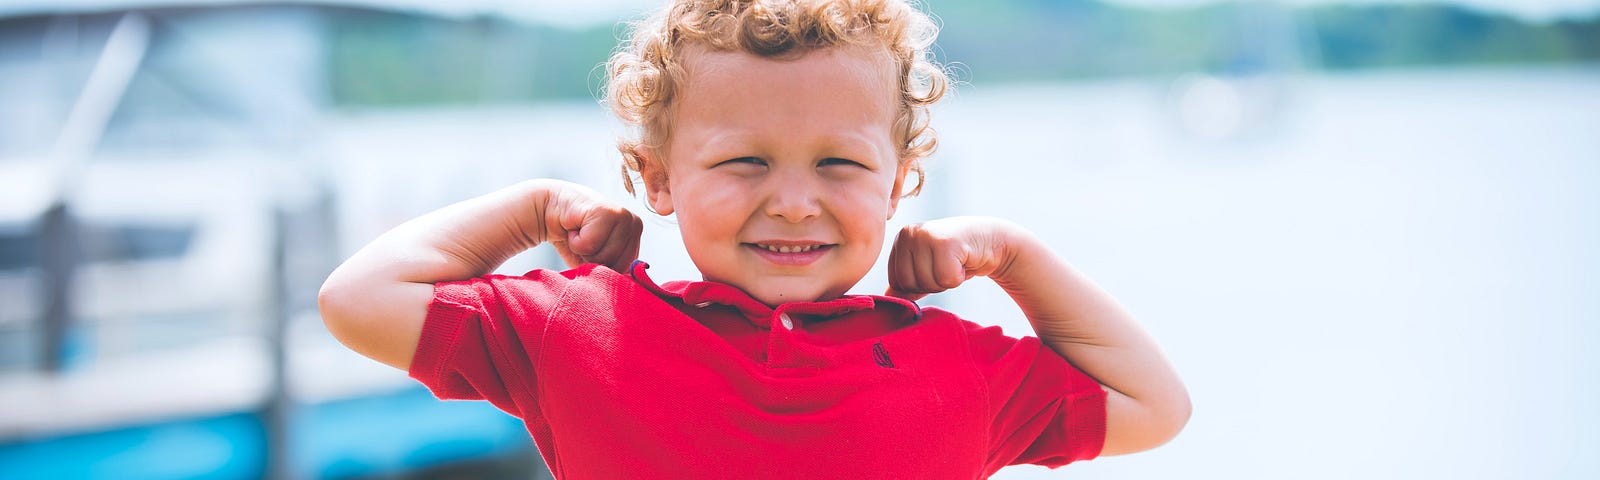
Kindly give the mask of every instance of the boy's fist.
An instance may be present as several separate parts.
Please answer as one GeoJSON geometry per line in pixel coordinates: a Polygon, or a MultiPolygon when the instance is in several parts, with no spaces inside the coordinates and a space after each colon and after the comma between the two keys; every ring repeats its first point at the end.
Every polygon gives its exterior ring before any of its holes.
{"type": "Polygon", "coordinates": [[[552,245],[570,268],[587,263],[599,263],[622,273],[638,257],[642,227],[642,219],[625,208],[607,201],[595,192],[581,188],[563,190],[546,209],[546,240],[552,245]]]}
{"type": "Polygon", "coordinates": [[[983,217],[950,217],[904,227],[897,235],[888,260],[889,287],[886,295],[915,300],[930,294],[954,288],[975,276],[992,276],[1004,271],[1013,256],[1009,254],[1007,238],[1019,227],[1003,220],[983,217]]]}

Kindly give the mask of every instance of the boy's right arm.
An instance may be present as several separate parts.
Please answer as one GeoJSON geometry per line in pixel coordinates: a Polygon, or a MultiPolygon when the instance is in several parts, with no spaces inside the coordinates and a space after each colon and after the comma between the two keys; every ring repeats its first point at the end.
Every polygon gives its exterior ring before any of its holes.
{"type": "Polygon", "coordinates": [[[332,272],[318,293],[319,310],[330,332],[351,350],[403,370],[408,370],[415,353],[435,283],[469,279],[489,274],[510,257],[544,242],[552,243],[569,266],[598,262],[621,272],[637,257],[642,221],[623,207],[609,203],[591,189],[557,180],[531,180],[479,197],[460,202],[409,221],[377,237],[332,272]]]}

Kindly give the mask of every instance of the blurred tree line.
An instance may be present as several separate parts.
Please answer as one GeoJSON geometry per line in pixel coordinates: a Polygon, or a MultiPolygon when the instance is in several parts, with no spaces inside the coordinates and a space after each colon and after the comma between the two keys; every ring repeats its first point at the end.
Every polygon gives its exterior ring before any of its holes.
{"type": "Polygon", "coordinates": [[[549,99],[590,97],[597,94],[603,72],[600,66],[618,42],[612,26],[571,29],[541,24],[521,23],[500,17],[484,16],[461,19],[379,10],[345,10],[328,17],[330,51],[328,57],[332,99],[338,105],[388,105],[430,103],[516,102],[549,99]]]}
{"type": "MultiPolygon", "coordinates": [[[[944,23],[938,47],[941,60],[961,63],[960,77],[984,82],[1037,81],[1108,76],[1155,75],[1200,71],[1245,74],[1257,71],[1313,69],[1340,70],[1416,66],[1523,63],[1590,62],[1600,60],[1600,16],[1536,23],[1512,16],[1443,4],[1285,6],[1262,2],[1223,3],[1182,9],[1151,10],[1121,7],[1090,0],[995,0],[983,2],[925,1],[944,23]]],[[[518,22],[498,17],[447,18],[391,11],[345,10],[330,17],[330,72],[334,102],[350,107],[434,103],[489,103],[594,98],[604,76],[601,66],[624,31],[613,24],[576,28],[518,22]]]]}

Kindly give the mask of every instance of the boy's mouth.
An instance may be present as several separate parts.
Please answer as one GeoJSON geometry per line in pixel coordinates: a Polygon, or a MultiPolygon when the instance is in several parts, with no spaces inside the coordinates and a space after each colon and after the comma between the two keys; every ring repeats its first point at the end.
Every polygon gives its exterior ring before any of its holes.
{"type": "Polygon", "coordinates": [[[826,247],[827,245],[818,244],[800,245],[783,245],[759,243],[751,244],[757,247],[768,251],[782,253],[796,253],[807,252],[826,247]]]}
{"type": "Polygon", "coordinates": [[[794,266],[802,266],[812,263],[818,259],[830,249],[837,246],[836,244],[826,244],[818,242],[757,242],[741,244],[764,259],[776,264],[794,266]]]}

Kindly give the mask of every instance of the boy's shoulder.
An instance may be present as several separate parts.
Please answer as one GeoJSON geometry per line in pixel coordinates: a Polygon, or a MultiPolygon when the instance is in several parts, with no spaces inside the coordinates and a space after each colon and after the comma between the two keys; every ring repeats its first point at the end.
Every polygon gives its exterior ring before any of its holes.
{"type": "Polygon", "coordinates": [[[616,305],[626,305],[639,295],[628,295],[629,290],[638,288],[631,278],[598,264],[586,264],[566,270],[534,269],[520,275],[492,274],[456,281],[438,283],[434,285],[434,297],[430,305],[430,318],[438,311],[465,309],[472,312],[495,311],[520,319],[546,319],[576,304],[603,302],[616,305]]]}
{"type": "Polygon", "coordinates": [[[564,270],[537,268],[518,275],[491,274],[481,278],[492,283],[537,284],[552,292],[567,296],[577,295],[581,297],[611,296],[604,293],[608,291],[625,290],[638,284],[628,272],[619,272],[600,264],[588,263],[564,270]]]}
{"type": "MultiPolygon", "coordinates": [[[[1030,336],[1012,336],[1007,334],[1001,326],[983,323],[962,316],[951,311],[936,307],[922,307],[924,321],[947,323],[963,332],[975,358],[982,360],[986,359],[991,361],[996,357],[1019,346],[1026,347],[1041,345],[1037,338],[1030,336]]],[[[989,321],[993,320],[980,318],[975,320],[989,321]]]]}

